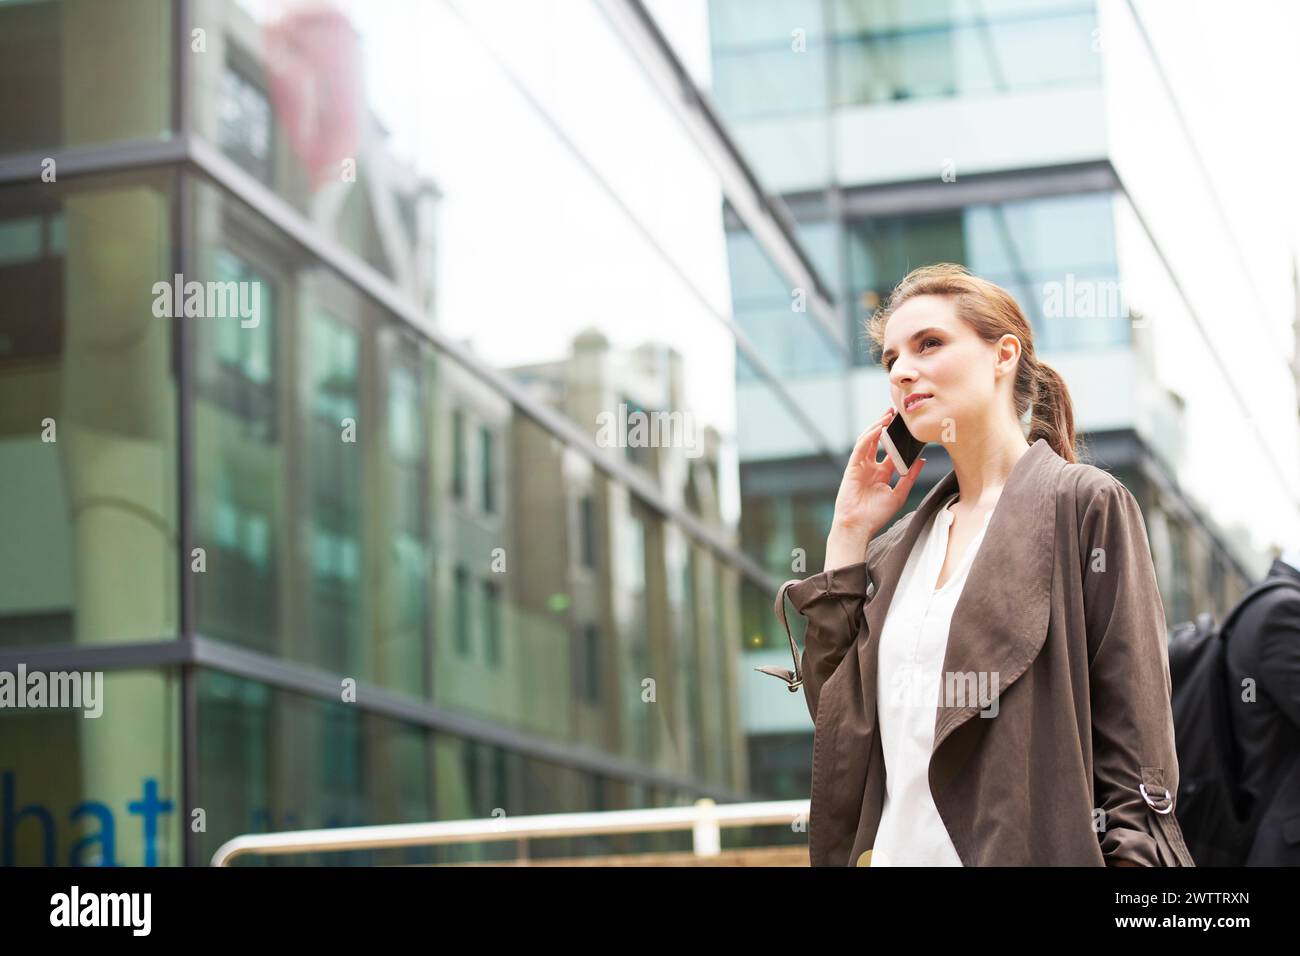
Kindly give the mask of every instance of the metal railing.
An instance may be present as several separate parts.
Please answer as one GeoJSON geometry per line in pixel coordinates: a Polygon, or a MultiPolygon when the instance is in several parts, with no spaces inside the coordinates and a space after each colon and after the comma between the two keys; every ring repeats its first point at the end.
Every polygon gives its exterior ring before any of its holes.
{"type": "Polygon", "coordinates": [[[538,837],[559,837],[691,830],[693,834],[693,853],[701,858],[721,854],[721,828],[728,827],[783,824],[792,826],[808,819],[809,799],[720,805],[705,797],[692,806],[491,818],[296,831],[242,835],[225,842],[214,854],[210,865],[220,867],[241,856],[333,852],[499,841],[520,841],[538,837]]]}

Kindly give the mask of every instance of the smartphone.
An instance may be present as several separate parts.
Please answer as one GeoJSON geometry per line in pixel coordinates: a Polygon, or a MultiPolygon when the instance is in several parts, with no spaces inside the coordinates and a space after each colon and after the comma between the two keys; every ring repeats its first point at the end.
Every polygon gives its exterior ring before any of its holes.
{"type": "Polygon", "coordinates": [[[919,440],[910,432],[901,413],[896,413],[885,431],[881,434],[882,442],[897,471],[901,475],[906,474],[926,444],[919,440]]]}

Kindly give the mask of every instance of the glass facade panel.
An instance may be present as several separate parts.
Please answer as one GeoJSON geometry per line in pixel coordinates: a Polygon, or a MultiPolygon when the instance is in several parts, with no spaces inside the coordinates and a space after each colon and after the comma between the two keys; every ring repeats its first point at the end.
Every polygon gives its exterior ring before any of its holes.
{"type": "MultiPolygon", "coordinates": [[[[528,757],[494,743],[456,737],[371,714],[350,704],[313,699],[226,674],[203,672],[199,685],[203,806],[210,808],[200,854],[206,859],[226,840],[243,833],[457,819],[619,809],[644,805],[645,789],[595,773],[528,757]]],[[[465,862],[514,858],[519,848],[511,841],[449,846],[245,857],[235,861],[236,866],[387,865],[465,862]]],[[[666,842],[646,834],[529,840],[526,853],[535,858],[558,858],[604,853],[643,852],[682,843],[681,834],[666,842]]],[[[39,838],[33,810],[19,823],[39,838]]]]}
{"type": "MultiPolygon", "coordinates": [[[[849,266],[856,323],[860,330],[889,292],[917,263],[947,261],[965,264],[975,273],[1003,287],[1015,297],[1034,329],[1036,348],[1041,352],[1120,346],[1129,343],[1129,317],[1112,292],[1118,293],[1113,194],[1103,192],[974,205],[954,211],[920,216],[856,220],[849,223],[849,266]]],[[[861,362],[875,362],[872,344],[863,335],[861,362]]]]}
{"type": "Polygon", "coordinates": [[[173,60],[177,44],[172,32],[172,0],[38,0],[34,2],[0,2],[0,89],[7,91],[0,99],[0,154],[28,153],[59,147],[99,145],[115,141],[163,139],[171,134],[174,95],[173,60]]]}
{"type": "Polygon", "coordinates": [[[975,96],[1057,87],[1095,85],[1100,79],[1100,60],[1093,46],[1096,21],[1093,2],[1038,5],[1049,9],[989,11],[922,22],[890,24],[887,19],[869,21],[862,29],[853,29],[854,19],[837,28],[831,59],[835,65],[835,105],[848,106],[942,97],[975,96]]]}
{"type": "Polygon", "coordinates": [[[182,864],[185,815],[182,811],[180,682],[174,671],[143,671],[77,672],[84,678],[82,696],[86,709],[36,709],[0,708],[0,866],[146,866],[182,864]]]}
{"type": "Polygon", "coordinates": [[[6,488],[0,502],[0,646],[83,644],[168,639],[178,627],[178,559],[176,529],[176,404],[171,358],[175,321],[154,284],[171,279],[174,244],[170,234],[173,192],[171,175],[142,173],[0,187],[0,284],[6,303],[0,319],[0,470],[6,488]]]}
{"type": "MultiPolygon", "coordinates": [[[[808,304],[807,290],[792,287],[764,253],[749,231],[728,232],[728,249],[735,317],[737,322],[771,372],[780,378],[843,370],[851,360],[850,339],[846,336],[839,340],[811,315],[808,304]]],[[[837,270],[825,268],[837,264],[833,228],[821,223],[800,228],[800,237],[808,248],[816,253],[815,263],[827,279],[838,279],[837,270]]],[[[736,376],[739,381],[765,381],[749,360],[739,355],[736,376]]]]}
{"type": "Polygon", "coordinates": [[[1100,82],[1101,68],[1097,48],[1095,4],[1089,0],[1007,0],[995,3],[926,2],[901,4],[886,0],[710,0],[714,94],[724,114],[733,122],[760,122],[779,118],[802,119],[837,108],[962,96],[976,96],[1052,88],[1095,86],[1100,82]]]}
{"type": "MultiPolygon", "coordinates": [[[[517,0],[485,0],[461,7],[382,0],[334,2],[327,12],[301,7],[194,0],[195,15],[209,27],[210,53],[194,60],[191,105],[197,132],[333,241],[397,286],[426,323],[467,344],[489,365],[556,397],[554,405],[594,436],[598,412],[617,413],[617,405],[588,409],[576,394],[559,391],[554,373],[570,362],[646,383],[644,394],[631,396],[649,410],[688,413],[725,437],[734,430],[736,410],[729,384],[737,362],[723,233],[723,181],[597,7],[582,3],[540,6],[517,0]],[[588,355],[593,332],[608,342],[607,357],[588,355]],[[541,62],[565,63],[554,77],[541,62]]],[[[800,334],[843,363],[850,353],[836,333],[821,333],[810,309],[788,309],[796,290],[752,239],[753,266],[775,275],[785,319],[769,310],[756,320],[793,328],[754,336],[760,359],[773,366],[783,358],[790,334],[800,334]]],[[[457,474],[482,455],[490,468],[491,442],[472,431],[456,441],[457,474]]],[[[498,491],[476,484],[463,490],[493,508],[498,491]]]]}
{"type": "MultiPolygon", "coordinates": [[[[425,821],[435,813],[434,733],[367,713],[354,704],[313,699],[221,673],[203,671],[199,684],[199,727],[202,805],[208,809],[207,830],[201,837],[201,857],[208,860],[222,843],[242,833],[425,821]]],[[[381,851],[359,851],[244,858],[235,865],[387,865],[436,861],[438,850],[413,848],[381,851]]],[[[451,778],[461,777],[459,766],[450,762],[446,768],[451,778]]]]}

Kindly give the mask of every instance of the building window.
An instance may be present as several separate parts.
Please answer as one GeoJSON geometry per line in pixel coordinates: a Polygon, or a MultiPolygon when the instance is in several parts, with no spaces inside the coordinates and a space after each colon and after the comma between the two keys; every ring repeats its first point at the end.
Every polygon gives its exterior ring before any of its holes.
{"type": "MultiPolygon", "coordinates": [[[[851,319],[857,329],[916,262],[949,261],[964,264],[978,275],[1005,288],[1016,299],[1033,329],[1036,348],[1040,351],[1096,349],[1124,345],[1129,341],[1129,318],[1119,290],[1112,193],[1100,192],[971,205],[959,210],[930,215],[853,220],[848,225],[851,319]]],[[[876,365],[880,361],[873,342],[859,334],[860,363],[876,365]]]]}
{"type": "Polygon", "coordinates": [[[482,499],[482,508],[485,513],[494,513],[496,509],[495,492],[495,437],[489,428],[482,426],[480,432],[482,499]]]}
{"type": "Polygon", "coordinates": [[[600,647],[600,631],[595,623],[586,623],[582,630],[579,659],[575,683],[581,699],[590,704],[599,703],[600,647]]]}
{"type": "Polygon", "coordinates": [[[466,468],[465,445],[465,415],[461,409],[455,409],[452,414],[452,493],[455,500],[464,501],[466,480],[465,474],[466,468]]]}
{"type": "Polygon", "coordinates": [[[456,648],[460,656],[469,656],[471,650],[470,619],[470,574],[464,566],[457,566],[454,573],[455,577],[455,620],[454,624],[456,648]]]}
{"type": "Polygon", "coordinates": [[[628,461],[649,468],[652,463],[650,450],[643,442],[650,441],[650,421],[651,413],[634,400],[624,396],[622,402],[627,410],[627,418],[624,424],[626,436],[625,456],[628,461]]]}
{"type": "Polygon", "coordinates": [[[463,770],[466,782],[471,814],[478,813],[480,788],[479,779],[479,750],[480,744],[472,740],[463,740],[462,744],[463,770]]]}
{"type": "Polygon", "coordinates": [[[263,386],[270,382],[272,365],[270,323],[262,321],[266,317],[263,313],[271,283],[232,253],[223,250],[217,253],[215,265],[216,280],[228,289],[233,282],[238,291],[226,300],[231,316],[216,318],[215,323],[215,352],[219,361],[227,368],[255,385],[263,386]],[[245,327],[242,317],[233,314],[245,300],[258,303],[258,323],[245,327]]]}
{"type": "Polygon", "coordinates": [[[316,603],[314,624],[321,649],[318,664],[348,672],[361,656],[362,602],[360,554],[363,477],[357,445],[343,440],[343,419],[357,420],[359,401],[358,374],[359,336],[354,327],[322,310],[312,315],[307,362],[311,392],[308,423],[311,458],[310,480],[312,485],[316,603]]]}
{"type": "Polygon", "coordinates": [[[388,399],[389,448],[391,454],[403,464],[418,464],[423,458],[423,440],[418,372],[408,365],[395,363],[390,372],[388,399]]]}
{"type": "Polygon", "coordinates": [[[594,497],[590,494],[585,494],[579,500],[579,540],[581,561],[584,567],[596,569],[595,538],[596,533],[595,524],[595,508],[594,497]]]}
{"type": "Polygon", "coordinates": [[[1189,580],[1190,576],[1190,536],[1188,528],[1180,521],[1172,519],[1169,521],[1171,545],[1173,595],[1172,606],[1172,621],[1179,622],[1189,620],[1192,616],[1189,580]]]}
{"type": "Polygon", "coordinates": [[[252,268],[244,259],[228,250],[220,250],[215,255],[213,273],[226,298],[226,314],[200,324],[198,332],[199,359],[196,380],[200,394],[239,418],[251,436],[269,442],[275,435],[275,392],[272,375],[276,360],[274,338],[275,320],[272,281],[252,268]],[[258,324],[245,326],[239,310],[246,304],[256,301],[258,324]]]}
{"type": "Polygon", "coordinates": [[[320,313],[313,325],[313,347],[316,379],[312,410],[324,421],[335,427],[342,427],[343,418],[356,419],[357,411],[358,334],[349,325],[327,313],[320,313]]]}
{"type": "Polygon", "coordinates": [[[509,802],[508,775],[509,753],[503,748],[465,739],[462,743],[463,772],[465,776],[472,814],[487,816],[491,810],[507,806],[509,802]],[[481,807],[485,792],[493,803],[493,807],[481,807]]]}
{"type": "Polygon", "coordinates": [[[265,93],[235,69],[227,65],[222,75],[218,121],[218,141],[223,152],[242,168],[264,183],[270,184],[272,179],[272,119],[269,101],[265,93]]]}
{"type": "Polygon", "coordinates": [[[0,286],[6,290],[6,311],[0,327],[0,362],[11,360],[31,360],[60,361],[63,348],[63,322],[49,319],[61,314],[64,261],[64,219],[61,211],[51,210],[47,213],[0,220],[0,286]]]}
{"type": "Polygon", "coordinates": [[[625,581],[627,589],[636,594],[642,594],[646,588],[645,565],[645,528],[643,522],[636,515],[630,515],[626,523],[627,531],[625,538],[624,565],[625,581]]]}
{"type": "Polygon", "coordinates": [[[494,808],[503,808],[509,804],[508,771],[508,761],[509,755],[504,747],[492,747],[492,774],[493,791],[496,797],[494,808]]]}
{"type": "Polygon", "coordinates": [[[496,667],[500,664],[500,622],[501,618],[500,603],[500,586],[493,580],[483,580],[482,586],[485,646],[485,656],[489,666],[496,667]]]}

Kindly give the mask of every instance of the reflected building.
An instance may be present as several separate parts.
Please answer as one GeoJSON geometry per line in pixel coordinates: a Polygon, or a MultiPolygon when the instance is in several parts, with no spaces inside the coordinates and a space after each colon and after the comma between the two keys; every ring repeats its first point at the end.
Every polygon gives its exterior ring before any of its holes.
{"type": "MultiPolygon", "coordinates": [[[[666,770],[726,780],[745,773],[740,751],[730,743],[739,738],[735,684],[736,652],[723,636],[737,629],[737,589],[715,554],[689,537],[620,482],[610,481],[595,463],[528,421],[518,420],[514,429],[516,550],[523,562],[517,608],[537,622],[554,621],[555,643],[538,655],[531,680],[569,684],[567,693],[546,695],[557,704],[555,732],[585,746],[620,750],[666,770]]],[[[723,523],[719,502],[719,437],[711,425],[696,429],[684,395],[680,357],[673,350],[651,344],[618,353],[598,328],[575,337],[569,358],[512,369],[512,375],[540,400],[574,420],[608,457],[630,463],[662,492],[664,500],[725,542],[735,535],[723,523]],[[659,431],[637,426],[662,415],[659,431]]],[[[536,626],[529,632],[544,635],[548,627],[536,626]]]]}
{"type": "MultiPolygon", "coordinates": [[[[367,96],[362,54],[406,32],[404,23],[365,23],[366,8],[311,4],[272,23],[249,0],[53,0],[0,4],[0,81],[30,93],[0,103],[0,475],[0,668],[103,670],[106,708],[98,720],[57,710],[0,711],[0,864],[202,865],[226,839],[259,831],[671,805],[750,796],[735,686],[741,579],[767,579],[744,559],[720,509],[721,435],[705,428],[698,458],[678,448],[599,447],[593,422],[601,409],[684,409],[680,356],[658,345],[619,353],[598,332],[578,337],[564,361],[500,369],[444,330],[442,211],[467,195],[399,158],[387,122],[367,96]],[[227,296],[217,314],[159,315],[156,287],[177,275],[227,296]]],[[[333,854],[308,862],[419,863],[514,857],[517,845],[333,854]]],[[[543,841],[523,849],[534,856],[681,847],[682,835],[543,841]]],[[[717,203],[716,183],[694,170],[679,184],[717,203]]],[[[649,254],[623,266],[634,279],[664,267],[649,254]]],[[[694,156],[695,145],[680,128],[663,155],[694,156]]],[[[726,286],[721,257],[718,272],[691,279],[726,286]]],[[[502,69],[481,53],[465,69],[502,69]]],[[[502,209],[484,205],[474,215],[497,223],[502,209]]]]}

